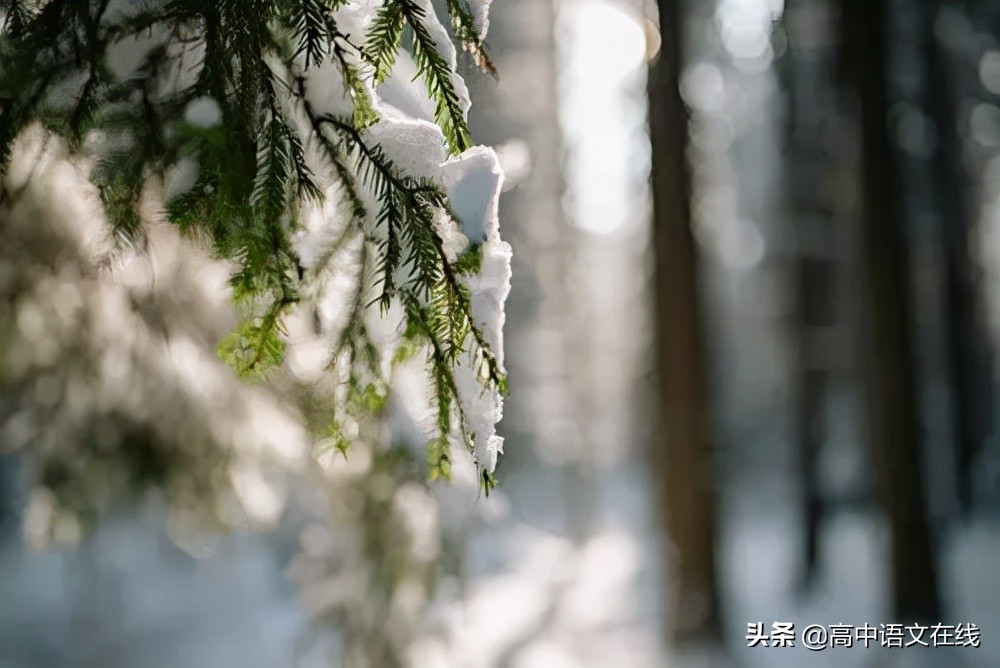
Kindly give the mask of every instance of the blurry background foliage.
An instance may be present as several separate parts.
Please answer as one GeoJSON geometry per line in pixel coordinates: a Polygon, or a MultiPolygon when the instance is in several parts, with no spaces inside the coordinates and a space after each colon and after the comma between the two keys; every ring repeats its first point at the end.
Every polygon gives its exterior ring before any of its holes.
{"type": "MultiPolygon", "coordinates": [[[[104,262],[147,242],[141,204],[152,182],[162,183],[167,218],[188,237],[210,240],[216,256],[234,265],[230,286],[243,320],[219,342],[218,353],[243,376],[260,378],[284,361],[288,334],[284,322],[290,309],[315,292],[328,262],[344,262],[337,250],[361,237],[353,295],[341,294],[346,319],[332,335],[328,366],[345,368],[346,399],[331,402],[324,430],[346,451],[344,420],[365,420],[382,412],[388,392],[384,366],[364,320],[365,309],[376,302],[386,314],[395,300],[405,311],[403,346],[389,357],[400,362],[405,349],[425,350],[439,429],[428,447],[431,477],[447,476],[447,444],[454,435],[475,453],[474,440],[454,371],[460,363],[472,366],[480,382],[494,393],[507,393],[503,369],[474,315],[466,274],[478,272],[479,243],[451,249],[441,227],[460,228],[441,182],[403,172],[366,129],[381,120],[374,87],[389,77],[404,35],[450,153],[459,153],[472,145],[466,119],[469,99],[455,88],[454,60],[437,41],[440,27],[429,4],[413,0],[393,0],[379,6],[362,34],[346,32],[337,22],[359,23],[344,0],[122,3],[103,0],[82,2],[5,2],[0,83],[0,160],[8,172],[16,138],[35,122],[64,139],[68,150],[83,155],[111,227],[112,245],[104,262]],[[294,241],[305,206],[321,207],[328,196],[351,219],[320,260],[304,265],[294,241]],[[306,77],[324,62],[341,77],[343,95],[353,114],[318,107],[308,96],[306,77]]],[[[137,460],[127,467],[137,479],[164,483],[172,465],[188,469],[155,443],[155,436],[138,425],[137,438],[122,435],[121,450],[137,460]]],[[[446,3],[456,40],[485,70],[492,70],[471,7],[463,0],[446,3]]],[[[74,476],[52,461],[43,475],[46,487],[61,495],[74,476]]],[[[493,462],[480,463],[485,489],[494,485],[493,462]]],[[[102,452],[100,435],[79,434],[92,451],[102,452]]],[[[12,203],[22,194],[7,177],[3,197],[12,203]]]]}

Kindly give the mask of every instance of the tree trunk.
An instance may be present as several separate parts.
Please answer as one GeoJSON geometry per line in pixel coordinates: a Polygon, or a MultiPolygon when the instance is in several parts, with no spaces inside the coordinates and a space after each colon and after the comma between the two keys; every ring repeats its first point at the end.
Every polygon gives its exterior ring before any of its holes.
{"type": "Polygon", "coordinates": [[[975,270],[968,250],[969,216],[962,198],[968,184],[962,172],[961,141],[957,129],[956,93],[943,46],[933,33],[938,7],[933,2],[921,6],[921,45],[926,72],[924,105],[937,130],[937,152],[931,159],[932,181],[939,186],[933,189],[934,205],[940,223],[942,247],[945,257],[944,289],[948,370],[952,399],[951,421],[955,448],[957,497],[962,514],[968,515],[973,505],[972,464],[979,447],[992,431],[992,393],[993,359],[980,312],[975,270]]]}
{"type": "Polygon", "coordinates": [[[861,217],[863,258],[867,271],[870,339],[868,368],[872,406],[871,436],[879,493],[890,523],[893,571],[892,589],[894,613],[900,621],[940,619],[940,610],[935,559],[928,522],[921,448],[917,384],[910,316],[910,292],[907,245],[903,216],[897,159],[887,129],[887,13],[885,0],[841,0],[847,71],[856,86],[860,108],[862,150],[861,165],[862,192],[861,217]]]}
{"type": "Polygon", "coordinates": [[[678,90],[682,53],[682,0],[659,0],[663,48],[649,74],[652,180],[656,266],[655,305],[658,338],[661,427],[653,458],[666,529],[672,543],[673,581],[669,583],[668,637],[677,649],[721,643],[720,611],[715,566],[715,493],[713,487],[713,447],[709,410],[704,346],[699,300],[697,251],[691,228],[690,201],[690,176],[686,159],[688,113],[678,90]]]}
{"type": "Polygon", "coordinates": [[[788,94],[787,140],[790,162],[786,167],[793,224],[790,234],[796,239],[796,264],[791,273],[795,288],[794,331],[797,347],[793,408],[794,437],[797,447],[803,509],[804,554],[800,586],[803,593],[809,590],[815,576],[819,553],[819,535],[824,506],[819,490],[818,459],[827,438],[825,413],[833,377],[831,366],[839,360],[837,352],[829,349],[832,332],[836,324],[837,239],[832,210],[816,184],[828,179],[832,168],[826,136],[835,108],[831,65],[835,62],[836,53],[833,40],[814,38],[817,26],[813,23],[826,17],[826,0],[787,0],[785,11],[788,51],[777,67],[788,94]]]}

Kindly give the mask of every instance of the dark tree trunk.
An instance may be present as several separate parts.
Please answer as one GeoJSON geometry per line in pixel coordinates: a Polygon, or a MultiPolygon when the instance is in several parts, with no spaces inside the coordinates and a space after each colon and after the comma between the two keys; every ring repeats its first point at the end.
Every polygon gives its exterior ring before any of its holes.
{"type": "Polygon", "coordinates": [[[900,620],[938,620],[940,613],[936,566],[925,496],[923,462],[916,373],[910,315],[910,292],[907,243],[905,234],[897,158],[887,129],[887,3],[883,0],[841,0],[847,73],[856,87],[860,111],[862,148],[861,165],[862,192],[861,203],[862,251],[868,285],[870,339],[868,369],[872,407],[871,436],[879,493],[890,524],[893,571],[891,588],[894,612],[900,620]]]}
{"type": "Polygon", "coordinates": [[[963,195],[968,185],[961,168],[961,140],[957,131],[956,93],[946,53],[933,32],[939,6],[933,3],[921,5],[921,45],[926,72],[924,105],[937,130],[937,152],[931,159],[930,169],[935,183],[933,204],[940,221],[945,272],[944,282],[945,322],[948,373],[952,395],[952,430],[955,446],[958,502],[964,515],[969,513],[973,504],[972,463],[979,446],[992,431],[992,389],[993,359],[980,312],[975,269],[969,256],[968,237],[970,226],[963,195]]]}
{"type": "Polygon", "coordinates": [[[796,240],[796,260],[792,275],[796,291],[796,301],[793,316],[797,351],[794,384],[793,417],[803,503],[804,552],[801,589],[807,591],[814,578],[818,561],[820,525],[824,508],[819,488],[818,458],[827,437],[825,415],[833,362],[837,356],[829,349],[830,333],[836,322],[835,303],[835,282],[837,273],[836,242],[831,210],[816,185],[828,178],[831,167],[825,134],[836,111],[833,96],[832,66],[836,55],[832,40],[819,40],[811,36],[817,27],[805,18],[809,13],[825,15],[826,0],[787,0],[785,11],[788,51],[780,63],[789,101],[787,135],[790,162],[787,172],[793,227],[790,233],[796,240]]]}
{"type": "Polygon", "coordinates": [[[686,157],[688,115],[678,87],[682,56],[682,0],[659,0],[663,48],[649,74],[652,179],[656,265],[655,306],[658,337],[661,426],[653,460],[667,533],[672,543],[673,568],[668,633],[676,648],[721,643],[720,611],[715,566],[715,507],[713,445],[709,413],[704,344],[699,300],[697,251],[691,228],[690,201],[690,178],[686,157]]]}

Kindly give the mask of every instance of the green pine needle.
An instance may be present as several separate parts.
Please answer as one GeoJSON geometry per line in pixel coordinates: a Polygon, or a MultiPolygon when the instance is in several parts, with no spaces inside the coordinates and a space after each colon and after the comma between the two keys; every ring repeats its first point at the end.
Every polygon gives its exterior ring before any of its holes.
{"type": "MultiPolygon", "coordinates": [[[[167,217],[184,232],[210,239],[218,256],[233,263],[232,294],[247,318],[217,346],[219,355],[244,377],[261,378],[285,361],[283,318],[313,275],[303,269],[291,241],[302,202],[323,200],[319,169],[339,181],[351,218],[351,235],[370,234],[363,195],[370,194],[380,242],[366,245],[364,278],[375,275],[377,300],[384,310],[397,301],[406,309],[406,330],[390,361],[395,365],[425,350],[439,432],[426,451],[431,479],[450,475],[449,444],[458,442],[471,449],[473,440],[458,395],[454,369],[468,356],[483,384],[506,394],[506,379],[482,332],[475,324],[466,276],[479,271],[482,249],[475,246],[450,262],[434,223],[442,216],[454,219],[446,194],[437,184],[402,174],[379,146],[366,143],[364,129],[379,119],[372,90],[390,75],[407,31],[414,64],[435,107],[435,119],[452,154],[473,145],[453,69],[429,29],[423,6],[415,0],[386,0],[376,13],[359,49],[338,27],[334,12],[346,0],[241,0],[148,2],[128,16],[110,17],[109,0],[2,1],[5,22],[0,29],[0,185],[15,137],[36,120],[64,138],[71,150],[95,150],[92,174],[111,226],[123,240],[144,234],[137,203],[149,178],[164,178],[183,161],[195,163],[198,172],[193,187],[166,202],[167,217]],[[355,111],[349,119],[316,114],[305,95],[304,71],[326,61],[338,68],[355,111]],[[108,67],[108,50],[125,41],[152,36],[160,39],[122,80],[108,67]],[[208,128],[191,123],[185,115],[192,101],[208,98],[220,109],[220,122],[208,128]],[[320,164],[310,163],[313,148],[324,156],[320,164]]],[[[378,351],[363,324],[367,285],[360,286],[348,322],[331,351],[331,363],[347,360],[347,410],[370,417],[384,411],[389,394],[378,351]]],[[[484,70],[494,71],[465,0],[448,0],[446,6],[456,39],[484,70]]],[[[346,441],[338,430],[337,447],[346,450],[346,441]]]]}

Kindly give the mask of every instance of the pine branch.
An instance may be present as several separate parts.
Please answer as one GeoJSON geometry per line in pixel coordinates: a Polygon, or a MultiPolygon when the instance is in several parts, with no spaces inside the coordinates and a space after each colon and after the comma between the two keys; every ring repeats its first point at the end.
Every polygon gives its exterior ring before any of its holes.
{"type": "Polygon", "coordinates": [[[386,237],[380,247],[382,257],[377,271],[382,277],[382,290],[380,298],[380,305],[383,313],[387,312],[391,304],[391,300],[395,293],[395,274],[400,265],[402,253],[400,236],[402,232],[405,219],[407,215],[405,198],[401,197],[398,191],[388,186],[388,181],[379,196],[383,206],[377,218],[377,224],[384,226],[386,230],[386,237]]]}
{"type": "Polygon", "coordinates": [[[0,29],[8,32],[12,37],[17,38],[23,35],[28,26],[38,13],[39,9],[36,2],[25,0],[4,0],[0,5],[0,11],[4,16],[4,21],[0,29]]]}
{"type": "Polygon", "coordinates": [[[52,0],[35,13],[23,3],[18,3],[11,32],[0,43],[0,130],[0,175],[6,168],[13,140],[42,109],[46,96],[54,86],[75,72],[77,64],[64,49],[69,44],[75,44],[78,50],[78,12],[70,0],[52,0]],[[51,35],[58,34],[66,29],[70,33],[70,39],[65,43],[52,39],[51,35]]]}
{"type": "Polygon", "coordinates": [[[250,205],[256,209],[263,220],[272,223],[279,221],[286,208],[288,190],[291,176],[284,124],[276,110],[271,109],[265,122],[264,133],[258,146],[257,161],[257,172],[250,196],[250,205]]]}
{"type": "MultiPolygon", "coordinates": [[[[406,308],[408,337],[399,348],[414,351],[418,340],[425,343],[441,433],[427,452],[438,475],[448,477],[448,444],[455,431],[471,449],[472,441],[455,382],[455,370],[465,352],[470,355],[483,383],[506,393],[506,379],[475,321],[465,275],[477,272],[481,256],[475,249],[450,262],[434,223],[444,217],[455,221],[446,195],[436,183],[402,175],[379,146],[365,143],[361,130],[379,118],[372,86],[388,78],[409,25],[414,63],[435,106],[435,118],[453,154],[472,145],[453,67],[435,42],[436,28],[423,0],[387,0],[378,10],[361,51],[338,28],[333,12],[346,0],[240,0],[152,2],[133,14],[108,21],[109,0],[0,1],[6,17],[0,36],[0,171],[6,166],[12,141],[30,123],[39,119],[78,150],[91,135],[98,138],[93,174],[112,226],[125,237],[143,233],[137,203],[149,176],[164,176],[183,159],[195,160],[199,172],[194,187],[167,202],[168,217],[182,229],[208,232],[218,255],[238,263],[231,280],[235,299],[250,316],[220,346],[220,353],[242,373],[258,375],[284,358],[282,314],[298,300],[304,273],[290,240],[300,203],[324,197],[305,147],[314,140],[344,189],[354,220],[342,238],[364,231],[366,215],[359,192],[366,191],[376,199],[375,226],[385,234],[377,244],[365,244],[362,277],[374,276],[382,310],[398,299],[406,308]],[[306,99],[303,70],[332,59],[354,104],[353,119],[318,115],[306,99]],[[117,80],[106,63],[109,46],[149,33],[157,41],[129,77],[117,80]],[[193,125],[185,116],[192,102],[206,96],[218,105],[222,122],[209,128],[193,125]],[[56,99],[56,91],[72,90],[71,105],[56,99]],[[302,110],[309,124],[301,130],[292,120],[302,110]]],[[[333,353],[348,356],[348,393],[356,411],[377,412],[385,396],[376,350],[361,318],[369,290],[360,284],[347,329],[339,334],[333,353]]],[[[466,0],[446,1],[455,36],[481,67],[493,71],[466,0]]]]}
{"type": "Polygon", "coordinates": [[[457,154],[472,146],[471,136],[452,76],[452,68],[438,50],[437,45],[427,28],[425,10],[414,0],[394,0],[398,5],[405,20],[411,29],[413,58],[420,76],[424,81],[428,92],[435,104],[435,120],[442,130],[451,152],[457,154]]]}
{"type": "Polygon", "coordinates": [[[375,71],[375,84],[382,83],[389,75],[395,63],[397,53],[400,47],[404,25],[403,7],[400,3],[390,1],[384,3],[377,12],[368,31],[365,44],[365,54],[374,67],[375,71]]]}
{"type": "Polygon", "coordinates": [[[440,439],[447,439],[452,431],[452,409],[453,407],[459,424],[459,431],[468,450],[475,455],[464,409],[458,399],[459,393],[453,372],[452,365],[429,324],[430,318],[413,293],[404,293],[401,298],[407,314],[407,326],[410,327],[428,342],[430,349],[430,363],[437,409],[437,425],[440,439]]]}
{"type": "Polygon", "coordinates": [[[318,141],[326,157],[332,164],[340,182],[346,190],[352,206],[352,216],[356,224],[360,227],[364,220],[366,215],[365,207],[358,194],[356,186],[356,176],[348,166],[344,148],[332,140],[323,130],[323,123],[306,97],[305,90],[305,79],[299,75],[296,80],[294,91],[296,101],[305,114],[309,122],[313,137],[318,141]]]}
{"type": "Polygon", "coordinates": [[[485,48],[483,41],[480,35],[473,16],[466,0],[447,0],[447,10],[451,18],[453,31],[465,51],[471,55],[476,65],[484,72],[497,77],[497,71],[485,48]]]}
{"type": "Polygon", "coordinates": [[[286,19],[298,46],[294,53],[295,57],[305,53],[305,69],[309,69],[311,65],[320,63],[333,51],[335,39],[340,33],[331,13],[333,6],[328,0],[292,0],[287,2],[286,19]]]}
{"type": "Polygon", "coordinates": [[[259,320],[246,320],[233,332],[223,338],[218,347],[218,355],[242,376],[262,378],[268,370],[281,364],[284,358],[286,332],[282,320],[285,309],[298,300],[290,295],[282,295],[272,303],[259,320]]]}
{"type": "Polygon", "coordinates": [[[359,129],[367,127],[379,121],[379,116],[369,96],[369,91],[362,80],[356,67],[342,58],[341,69],[345,90],[349,92],[354,105],[354,126],[359,129]]]}
{"type": "MultiPolygon", "coordinates": [[[[447,195],[433,184],[402,176],[394,168],[378,146],[373,147],[366,144],[359,131],[345,121],[332,117],[327,116],[316,119],[320,126],[328,125],[339,133],[363,163],[360,169],[362,175],[371,185],[373,192],[386,192],[387,187],[395,190],[417,216],[409,216],[401,228],[413,241],[409,261],[418,270],[414,279],[416,287],[426,296],[437,295],[436,305],[449,314],[454,322],[440,323],[433,329],[441,333],[466,330],[472,335],[475,345],[474,354],[484,366],[486,378],[504,395],[507,391],[506,377],[483,334],[475,325],[467,289],[460,282],[447,256],[442,240],[433,229],[433,210],[444,212],[457,224],[447,204],[447,195]]],[[[444,346],[450,352],[449,359],[456,360],[462,349],[458,346],[444,346]]],[[[438,340],[444,342],[453,337],[445,336],[438,340]]]]}

